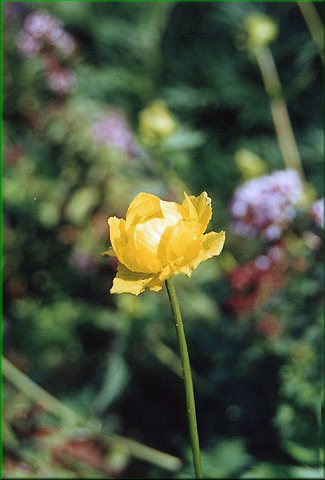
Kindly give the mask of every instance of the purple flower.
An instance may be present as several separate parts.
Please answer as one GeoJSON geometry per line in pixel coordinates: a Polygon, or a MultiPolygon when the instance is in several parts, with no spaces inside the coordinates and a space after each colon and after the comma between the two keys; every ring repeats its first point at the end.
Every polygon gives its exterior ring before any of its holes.
{"type": "Polygon", "coordinates": [[[21,54],[25,57],[31,57],[35,55],[40,51],[42,47],[42,43],[38,40],[36,39],[28,33],[24,31],[23,31],[18,35],[17,42],[17,47],[21,54]]]}
{"type": "Polygon", "coordinates": [[[61,32],[61,33],[55,37],[53,35],[53,31],[52,34],[52,38],[51,40],[53,44],[61,53],[66,55],[70,55],[75,51],[76,47],[76,43],[73,37],[69,33],[62,31],[61,32]]]}
{"type": "Polygon", "coordinates": [[[284,259],[285,255],[284,249],[280,246],[279,245],[275,245],[268,249],[267,255],[271,261],[271,262],[276,263],[280,262],[284,259]]]}
{"type": "Polygon", "coordinates": [[[96,265],[94,261],[89,255],[89,254],[84,251],[79,249],[74,249],[70,256],[70,263],[78,272],[82,274],[87,275],[95,273],[96,269],[96,265]]]}
{"type": "Polygon", "coordinates": [[[121,113],[112,113],[104,115],[91,126],[91,135],[94,140],[109,147],[117,149],[130,155],[131,156],[135,155],[137,151],[133,136],[125,119],[121,113]]]}
{"type": "Polygon", "coordinates": [[[48,74],[47,79],[49,87],[55,94],[60,95],[64,95],[70,92],[70,91],[76,84],[76,77],[73,71],[69,69],[60,68],[48,74]]]}
{"type": "Polygon", "coordinates": [[[61,22],[44,11],[38,10],[26,16],[23,27],[17,41],[17,46],[22,55],[27,56],[32,56],[39,52],[45,44],[57,49],[62,55],[69,55],[75,52],[76,47],[76,43],[73,37],[63,29],[61,22]]]}
{"type": "Polygon", "coordinates": [[[260,177],[246,182],[236,189],[231,206],[231,212],[233,219],[233,225],[236,232],[243,237],[252,237],[259,234],[272,241],[279,239],[283,229],[296,215],[295,205],[302,196],[303,186],[300,178],[297,172],[293,170],[275,171],[273,174],[260,177]]]}
{"type": "Polygon", "coordinates": [[[314,202],[314,203],[311,209],[311,215],[315,222],[315,223],[319,228],[324,229],[324,198],[321,198],[314,202]]]}
{"type": "Polygon", "coordinates": [[[25,18],[24,25],[24,31],[28,33],[36,39],[43,37],[51,31],[51,29],[60,28],[58,21],[53,18],[48,13],[44,11],[39,10],[32,13],[25,18]]]}

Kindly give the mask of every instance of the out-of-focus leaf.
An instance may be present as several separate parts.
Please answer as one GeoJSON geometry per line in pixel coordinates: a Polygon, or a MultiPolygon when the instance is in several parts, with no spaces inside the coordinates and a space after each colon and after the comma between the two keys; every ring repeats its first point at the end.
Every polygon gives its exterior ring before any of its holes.
{"type": "Polygon", "coordinates": [[[213,101],[215,95],[212,90],[208,89],[196,89],[192,88],[187,85],[183,85],[180,87],[169,87],[164,90],[164,96],[170,105],[174,108],[179,108],[185,110],[192,110],[192,109],[205,107],[213,101]]]}
{"type": "Polygon", "coordinates": [[[68,205],[66,206],[65,213],[66,218],[73,223],[78,225],[83,223],[87,218],[91,211],[98,202],[100,193],[95,186],[90,186],[81,188],[74,193],[70,199],[68,205]]]}
{"type": "Polygon", "coordinates": [[[324,467],[317,469],[318,468],[294,467],[292,469],[292,477],[290,478],[308,478],[312,479],[317,478],[324,478],[324,467]]]}
{"type": "Polygon", "coordinates": [[[313,465],[318,462],[319,452],[317,448],[308,448],[305,446],[289,440],[285,440],[281,443],[285,451],[286,451],[301,464],[306,464],[313,465]]]}
{"type": "MultiPolygon", "coordinates": [[[[239,439],[232,439],[230,440],[222,440],[214,447],[202,452],[202,462],[204,466],[204,472],[205,478],[238,478],[241,472],[250,465],[253,459],[247,452],[243,440],[239,439]]],[[[193,478],[192,468],[188,467],[177,476],[177,478],[193,478]]]]}
{"type": "Polygon", "coordinates": [[[128,464],[130,459],[130,456],[126,449],[122,447],[119,445],[113,445],[110,449],[106,456],[106,461],[109,467],[113,469],[116,472],[123,470],[128,464]]]}
{"type": "Polygon", "coordinates": [[[2,435],[5,448],[6,447],[10,449],[11,450],[17,450],[19,447],[19,442],[16,436],[9,423],[5,420],[3,420],[2,425],[2,435]]]}
{"type": "Polygon", "coordinates": [[[99,70],[93,68],[89,65],[84,64],[79,66],[77,71],[79,80],[79,88],[82,95],[87,91],[89,95],[96,99],[100,98],[101,99],[105,98],[105,94],[107,94],[118,91],[121,92],[127,92],[139,94],[143,94],[146,90],[151,88],[150,80],[140,75],[133,71],[128,70],[122,67],[107,67],[99,70]]]}
{"type": "Polygon", "coordinates": [[[122,356],[117,353],[111,353],[108,358],[102,386],[100,392],[96,396],[93,404],[95,411],[100,414],[104,412],[104,410],[110,406],[112,402],[116,400],[120,396],[127,384],[129,377],[128,368],[122,356]]]}
{"type": "Polygon", "coordinates": [[[40,204],[39,213],[39,218],[41,223],[46,227],[52,227],[56,225],[59,221],[59,210],[58,205],[52,202],[52,203],[48,202],[44,202],[40,204]]]}
{"type": "Polygon", "coordinates": [[[180,298],[183,298],[183,310],[185,318],[198,318],[205,319],[218,318],[219,314],[217,305],[208,295],[203,292],[193,290],[190,295],[187,292],[186,295],[181,294],[180,298]]]}
{"type": "Polygon", "coordinates": [[[246,479],[254,478],[258,479],[263,478],[271,479],[278,478],[324,478],[324,472],[322,469],[303,467],[297,467],[288,465],[268,463],[261,462],[256,465],[251,469],[239,477],[242,478],[248,478],[246,479]]]}
{"type": "Polygon", "coordinates": [[[302,296],[306,297],[314,295],[320,288],[319,282],[316,280],[311,278],[305,277],[301,277],[299,278],[295,278],[293,282],[292,281],[292,286],[291,290],[292,294],[302,295],[302,296]]]}
{"type": "Polygon", "coordinates": [[[182,150],[187,150],[197,148],[202,145],[205,141],[206,137],[203,132],[195,131],[187,131],[184,130],[175,132],[172,136],[164,140],[162,148],[166,153],[171,152],[182,150]]]}

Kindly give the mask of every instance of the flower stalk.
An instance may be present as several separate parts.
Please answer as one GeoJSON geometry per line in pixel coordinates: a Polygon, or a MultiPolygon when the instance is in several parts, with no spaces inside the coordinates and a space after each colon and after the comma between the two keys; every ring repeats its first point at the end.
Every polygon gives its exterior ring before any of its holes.
{"type": "Polygon", "coordinates": [[[302,180],[305,180],[301,159],[290,119],[287,106],[282,94],[282,87],[273,56],[271,51],[268,45],[258,48],[254,50],[257,62],[263,79],[265,90],[270,99],[270,105],[272,117],[277,137],[280,150],[287,169],[296,169],[300,175],[302,180]]]}
{"type": "Polygon", "coordinates": [[[198,433],[193,383],[192,378],[190,362],[185,335],[180,308],[178,302],[175,289],[171,278],[165,281],[170,302],[177,335],[180,353],[181,357],[182,373],[184,384],[186,400],[186,405],[189,428],[193,459],[196,476],[199,479],[203,478],[202,464],[198,433]]]}
{"type": "Polygon", "coordinates": [[[298,2],[297,4],[308,27],[310,31],[312,37],[319,50],[319,53],[323,63],[324,63],[324,33],[322,20],[319,16],[315,6],[312,2],[298,2]]]}

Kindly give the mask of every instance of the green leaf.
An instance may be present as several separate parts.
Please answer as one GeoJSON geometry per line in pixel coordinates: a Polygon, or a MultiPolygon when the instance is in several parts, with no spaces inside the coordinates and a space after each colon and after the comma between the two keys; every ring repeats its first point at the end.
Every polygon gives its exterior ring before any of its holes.
{"type": "Polygon", "coordinates": [[[318,451],[315,450],[315,448],[309,448],[305,446],[285,439],[282,443],[283,448],[296,460],[300,463],[308,464],[313,465],[318,461],[318,451]]]}
{"type": "Polygon", "coordinates": [[[103,252],[101,252],[101,256],[104,257],[115,257],[116,255],[113,249],[113,248],[110,247],[109,249],[103,252]]]}
{"type": "Polygon", "coordinates": [[[172,152],[182,150],[187,150],[197,148],[201,146],[205,141],[206,137],[202,132],[196,131],[188,131],[183,130],[176,132],[171,136],[164,141],[162,147],[165,152],[172,152]]]}
{"type": "Polygon", "coordinates": [[[2,434],[3,436],[4,446],[11,450],[18,450],[19,446],[19,442],[16,436],[9,423],[5,420],[3,420],[2,427],[2,434]]]}
{"type": "Polygon", "coordinates": [[[102,387],[100,391],[94,399],[94,407],[97,413],[102,414],[108,406],[121,395],[129,379],[129,375],[127,366],[122,356],[116,353],[113,353],[109,355],[106,367],[106,370],[102,387]]]}
{"type": "Polygon", "coordinates": [[[97,203],[99,199],[99,192],[96,187],[91,187],[87,187],[81,188],[74,193],[71,198],[66,208],[65,213],[66,219],[73,223],[78,225],[82,223],[86,220],[90,213],[97,203]]]}
{"type": "Polygon", "coordinates": [[[308,478],[312,479],[319,478],[324,478],[324,468],[318,468],[320,469],[315,468],[295,467],[292,470],[292,478],[308,478]]]}

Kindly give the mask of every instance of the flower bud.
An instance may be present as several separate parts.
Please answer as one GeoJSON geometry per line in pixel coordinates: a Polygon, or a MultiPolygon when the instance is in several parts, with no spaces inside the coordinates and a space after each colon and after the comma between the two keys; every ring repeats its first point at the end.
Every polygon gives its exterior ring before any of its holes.
{"type": "Polygon", "coordinates": [[[153,101],[150,105],[140,112],[139,117],[139,133],[145,143],[154,144],[170,136],[175,131],[176,125],[175,119],[164,102],[158,99],[153,101]]]}
{"type": "Polygon", "coordinates": [[[278,34],[278,27],[269,16],[261,13],[253,13],[245,18],[245,26],[248,36],[248,46],[252,48],[256,48],[263,47],[267,45],[277,38],[278,34]]]}
{"type": "Polygon", "coordinates": [[[252,178],[258,177],[264,174],[267,170],[266,164],[263,159],[250,150],[244,148],[237,151],[234,158],[236,165],[240,171],[243,177],[247,179],[252,178]]]}

